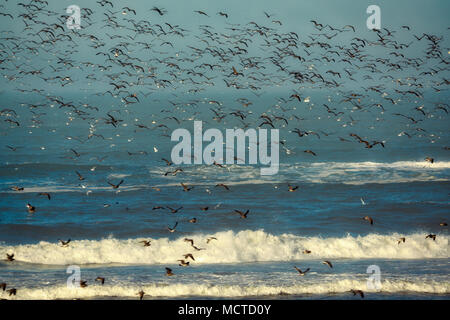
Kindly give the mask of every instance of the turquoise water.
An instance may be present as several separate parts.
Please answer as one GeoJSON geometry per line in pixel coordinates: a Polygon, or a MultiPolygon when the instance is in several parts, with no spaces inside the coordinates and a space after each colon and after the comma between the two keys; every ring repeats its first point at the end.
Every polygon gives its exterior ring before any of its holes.
{"type": "Polygon", "coordinates": [[[218,8],[207,6],[210,17],[192,17],[174,1],[164,4],[169,13],[161,17],[139,2],[137,15],[123,14],[119,4],[107,9],[91,2],[79,4],[93,10],[77,33],[52,26],[55,37],[45,31],[49,23],[65,24],[57,17],[65,11],[60,2],[40,3],[31,22],[18,15],[32,10],[9,0],[0,10],[14,13],[14,19],[1,15],[0,168],[0,256],[0,281],[17,290],[16,297],[0,291],[0,298],[25,299],[137,299],[139,290],[145,290],[145,299],[361,299],[349,290],[364,290],[366,299],[448,299],[450,290],[448,241],[449,203],[450,170],[448,106],[448,52],[446,2],[439,2],[421,11],[436,14],[431,23],[416,18],[411,32],[401,27],[405,21],[385,21],[384,42],[365,28],[365,7],[359,17],[346,1],[333,17],[329,12],[318,18],[319,9],[297,3],[270,10],[260,3],[245,17],[237,3],[230,4],[228,21],[219,21],[218,8]],[[169,137],[176,128],[193,130],[194,120],[202,121],[205,129],[273,128],[262,122],[269,117],[280,136],[280,164],[278,174],[262,177],[259,165],[240,164],[212,165],[166,165],[175,144],[169,137]],[[87,288],[68,288],[68,266],[80,267],[80,280],[87,280],[87,288]],[[369,266],[379,267],[379,287],[368,286],[369,266]],[[339,31],[314,29],[311,18],[340,27],[339,31]],[[350,134],[385,144],[367,148],[350,134]],[[181,267],[178,260],[190,252],[194,257],[188,267],[181,267]],[[414,36],[425,32],[436,35],[419,41],[414,36]],[[355,45],[355,37],[366,38],[367,46],[355,45]],[[269,20],[262,12],[269,10],[277,15],[269,20]],[[106,278],[104,286],[94,280],[98,275],[106,278]],[[303,277],[293,268],[310,269],[303,277]],[[170,267],[175,275],[167,278],[164,268],[170,267]],[[244,220],[235,210],[250,211],[244,220]],[[14,253],[15,261],[6,261],[6,254],[14,253]],[[27,202],[36,208],[34,213],[27,212],[27,202]],[[331,75],[328,70],[340,71],[341,77],[331,75]],[[350,31],[346,24],[356,25],[356,32],[350,31]],[[151,245],[144,248],[142,240],[151,240],[151,245]],[[295,129],[309,133],[300,138],[295,129]],[[182,182],[193,189],[183,192],[182,182]],[[58,239],[72,241],[63,247],[58,239]],[[174,175],[169,172],[177,168],[184,170],[174,175]],[[321,263],[325,260],[332,262],[333,268],[321,263]],[[113,126],[109,114],[119,121],[113,126]],[[233,66],[244,76],[233,74],[233,66]],[[299,186],[293,193],[288,186],[299,186]],[[373,225],[363,218],[371,216],[373,225]],[[419,97],[408,90],[420,91],[419,97]],[[281,26],[271,20],[282,20],[281,26]],[[413,117],[413,121],[397,113],[413,117]],[[301,101],[291,95],[298,93],[301,101]]]}

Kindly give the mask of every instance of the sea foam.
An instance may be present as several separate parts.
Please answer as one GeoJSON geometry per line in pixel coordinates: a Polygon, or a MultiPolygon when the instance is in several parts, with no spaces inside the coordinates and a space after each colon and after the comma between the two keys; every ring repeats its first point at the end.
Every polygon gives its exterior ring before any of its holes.
{"type": "Polygon", "coordinates": [[[77,264],[152,264],[175,263],[183,254],[192,253],[195,257],[195,264],[231,263],[273,261],[291,261],[307,259],[338,259],[342,258],[361,259],[381,258],[386,259],[409,259],[448,258],[448,235],[438,234],[435,241],[431,239],[425,239],[425,233],[416,233],[407,235],[397,234],[384,235],[376,234],[371,234],[364,236],[355,236],[349,235],[342,237],[304,237],[292,234],[273,235],[261,230],[253,231],[247,230],[238,232],[224,231],[213,234],[198,234],[187,237],[194,240],[194,246],[205,250],[197,251],[182,237],[172,240],[165,238],[153,239],[149,237],[144,240],[151,240],[151,246],[145,247],[139,242],[145,238],[121,240],[123,239],[108,238],[99,240],[82,240],[72,241],[68,247],[62,247],[59,243],[41,242],[34,244],[25,244],[12,246],[6,245],[0,245],[0,254],[14,253],[17,261],[29,263],[58,265],[77,264]],[[398,244],[399,237],[405,237],[407,242],[398,244]],[[206,243],[207,237],[214,237],[218,239],[206,243]],[[304,249],[311,250],[310,254],[303,254],[304,249]]]}

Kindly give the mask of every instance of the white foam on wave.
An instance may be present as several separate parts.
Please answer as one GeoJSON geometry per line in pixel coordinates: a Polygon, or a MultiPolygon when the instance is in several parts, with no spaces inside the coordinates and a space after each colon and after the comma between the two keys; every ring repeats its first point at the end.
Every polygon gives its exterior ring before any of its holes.
{"type": "Polygon", "coordinates": [[[362,169],[367,170],[371,169],[375,170],[382,169],[391,169],[412,170],[416,169],[421,170],[435,170],[450,169],[450,161],[437,161],[431,164],[430,162],[424,161],[410,161],[384,162],[375,162],[368,161],[364,162],[318,162],[309,164],[312,166],[323,166],[331,168],[348,169],[356,169],[354,170],[362,169]]]}
{"type": "Polygon", "coordinates": [[[128,264],[157,264],[174,263],[186,253],[195,254],[195,264],[232,263],[270,261],[291,261],[307,259],[320,259],[324,258],[337,259],[343,258],[362,259],[380,258],[387,259],[407,259],[448,258],[448,235],[438,234],[435,241],[425,238],[425,234],[421,233],[407,235],[395,234],[387,235],[371,234],[364,236],[350,236],[332,238],[310,237],[303,237],[291,234],[273,235],[261,230],[253,231],[248,230],[238,232],[228,231],[218,232],[214,234],[201,234],[189,236],[194,241],[194,245],[205,250],[197,251],[182,237],[172,241],[167,238],[151,239],[151,247],[144,247],[138,242],[144,239],[134,239],[122,240],[111,238],[99,240],[80,240],[71,242],[68,247],[61,247],[58,243],[41,242],[36,244],[18,245],[14,246],[0,245],[0,255],[5,256],[6,253],[15,253],[15,260],[30,263],[58,265],[77,264],[109,264],[113,263],[128,264]],[[401,237],[406,237],[406,243],[397,244],[397,240],[401,237]],[[218,239],[206,243],[206,239],[211,236],[218,239]],[[311,250],[311,254],[303,254],[304,249],[311,250]]]}
{"type": "MultiPolygon", "coordinates": [[[[286,183],[287,180],[292,181],[314,183],[339,183],[351,185],[361,185],[375,183],[383,184],[423,182],[441,182],[450,181],[448,172],[446,170],[450,169],[450,161],[440,161],[432,164],[425,161],[399,161],[390,163],[384,162],[326,162],[281,164],[279,173],[274,176],[261,176],[259,167],[248,165],[225,165],[227,169],[219,170],[214,165],[195,165],[183,167],[185,179],[186,183],[198,186],[212,187],[219,183],[225,183],[230,186],[286,183]]],[[[89,183],[81,183],[77,185],[60,185],[46,182],[42,185],[28,186],[20,193],[28,193],[49,192],[53,193],[64,192],[130,192],[149,189],[150,185],[142,184],[133,184],[128,180],[117,190],[108,185],[93,185],[89,183]]],[[[170,175],[162,175],[167,171],[167,167],[153,167],[148,171],[162,179],[156,182],[152,187],[180,187],[178,177],[170,175]]],[[[108,180],[132,177],[132,174],[118,173],[113,173],[108,176],[108,180]]],[[[17,193],[17,191],[5,190],[6,193],[17,193]]]]}
{"type": "MultiPolygon", "coordinates": [[[[259,168],[255,166],[243,165],[226,165],[226,170],[219,170],[214,166],[203,165],[183,167],[184,172],[188,177],[193,178],[200,175],[208,178],[196,181],[197,185],[212,186],[219,182],[224,182],[228,185],[255,184],[265,184],[282,183],[288,179],[313,183],[340,183],[354,185],[359,185],[373,183],[401,183],[424,182],[432,181],[437,182],[449,181],[448,175],[445,171],[450,168],[450,162],[446,161],[431,163],[424,161],[399,161],[397,162],[326,162],[281,164],[278,175],[272,176],[261,176],[259,168]]],[[[166,183],[158,184],[159,187],[176,186],[176,182],[169,182],[176,179],[170,175],[165,177],[166,183]]],[[[152,168],[149,173],[162,173],[161,169],[152,168]]]]}
{"type": "Polygon", "coordinates": [[[108,175],[108,179],[121,179],[126,177],[131,176],[131,174],[119,173],[112,173],[108,175]]]}
{"type": "Polygon", "coordinates": [[[149,188],[149,185],[121,185],[119,189],[114,189],[110,186],[97,186],[89,184],[81,184],[77,186],[60,185],[38,186],[24,187],[24,190],[19,191],[9,190],[4,193],[36,193],[43,192],[54,193],[77,192],[85,192],[89,191],[94,192],[111,192],[115,193],[117,192],[136,191],[149,188]]]}
{"type": "Polygon", "coordinates": [[[274,286],[261,284],[253,285],[246,285],[184,284],[180,283],[170,284],[145,284],[141,286],[133,285],[89,285],[84,288],[69,288],[65,285],[53,286],[46,286],[38,288],[23,288],[18,290],[16,296],[9,297],[3,294],[5,298],[34,300],[32,299],[63,299],[112,297],[123,298],[127,297],[137,299],[139,290],[144,290],[146,297],[169,298],[184,297],[188,296],[195,297],[238,297],[271,296],[283,294],[295,295],[310,294],[346,294],[351,295],[350,289],[361,289],[365,292],[400,293],[410,293],[446,294],[450,293],[450,287],[448,282],[441,282],[433,280],[382,280],[380,289],[367,289],[366,280],[346,279],[332,281],[304,282],[303,278],[288,286],[274,286]]]}

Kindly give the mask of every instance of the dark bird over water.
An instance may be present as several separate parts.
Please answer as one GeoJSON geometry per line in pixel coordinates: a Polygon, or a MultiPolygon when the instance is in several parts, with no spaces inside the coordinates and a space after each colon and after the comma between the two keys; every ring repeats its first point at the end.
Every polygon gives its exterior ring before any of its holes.
{"type": "Polygon", "coordinates": [[[112,189],[118,189],[120,186],[124,181],[125,180],[121,180],[118,184],[114,184],[108,181],[106,182],[114,188],[112,189]]]}
{"type": "Polygon", "coordinates": [[[29,213],[34,213],[36,210],[36,208],[30,204],[28,203],[26,206],[29,213]]]}
{"type": "Polygon", "coordinates": [[[356,294],[360,295],[361,298],[364,298],[364,292],[362,290],[358,290],[352,289],[349,291],[354,294],[352,295],[354,296],[358,295],[356,294]]]}
{"type": "Polygon", "coordinates": [[[66,247],[68,246],[71,241],[71,239],[69,239],[66,241],[64,241],[60,239],[57,240],[61,243],[61,246],[66,247]]]}
{"type": "Polygon", "coordinates": [[[432,239],[434,242],[436,239],[436,234],[430,234],[426,236],[426,239],[432,239]]]}
{"type": "Polygon", "coordinates": [[[167,267],[165,268],[166,272],[166,276],[173,276],[174,274],[170,268],[167,267]]]}
{"type": "Polygon", "coordinates": [[[105,281],[105,278],[103,277],[98,276],[95,280],[96,281],[101,281],[99,282],[103,285],[105,281]]]}
{"type": "Polygon", "coordinates": [[[369,221],[372,226],[374,222],[374,221],[370,216],[367,216],[363,217],[364,220],[369,221]]]}
{"type": "Polygon", "coordinates": [[[41,196],[46,196],[48,199],[49,201],[51,198],[51,197],[50,193],[45,192],[41,192],[37,194],[41,196]]]}
{"type": "Polygon", "coordinates": [[[247,218],[247,216],[249,212],[249,210],[246,210],[245,212],[238,210],[234,210],[234,212],[239,214],[241,218],[247,218]]]}
{"type": "Polygon", "coordinates": [[[295,266],[294,267],[298,272],[300,276],[302,276],[306,275],[306,273],[310,271],[310,268],[307,268],[307,269],[303,271],[295,266]]]}

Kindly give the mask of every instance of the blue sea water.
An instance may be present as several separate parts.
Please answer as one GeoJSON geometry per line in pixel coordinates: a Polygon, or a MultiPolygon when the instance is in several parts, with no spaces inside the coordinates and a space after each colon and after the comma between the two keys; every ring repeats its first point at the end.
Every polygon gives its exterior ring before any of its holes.
{"type": "MultiPolygon", "coordinates": [[[[359,81],[344,80],[341,88],[300,86],[277,79],[278,84],[265,80],[264,90],[236,90],[224,87],[180,86],[166,88],[140,83],[139,75],[125,79],[135,82],[127,89],[139,91],[140,103],[126,105],[120,96],[98,95],[109,89],[107,76],[123,70],[116,66],[111,70],[90,69],[83,64],[101,58],[73,53],[75,67],[58,72],[76,80],[70,90],[56,82],[49,84],[30,76],[16,80],[7,77],[17,74],[14,68],[2,70],[1,113],[3,119],[20,119],[20,126],[1,121],[0,130],[0,256],[14,253],[15,261],[0,261],[0,281],[18,289],[16,297],[0,291],[0,298],[25,299],[136,299],[140,290],[145,291],[145,299],[357,299],[349,290],[364,290],[366,299],[448,299],[450,292],[448,226],[439,225],[450,221],[450,132],[447,112],[435,108],[436,104],[449,102],[448,90],[434,91],[429,78],[424,79],[423,100],[402,96],[384,111],[369,105],[379,101],[380,95],[367,91],[368,84],[361,79],[370,72],[358,71],[359,81]],[[267,176],[260,175],[261,165],[226,164],[222,167],[203,164],[167,165],[163,158],[170,160],[173,146],[170,135],[177,127],[193,131],[194,120],[203,121],[204,129],[258,128],[262,121],[261,115],[284,116],[286,121],[274,121],[280,134],[280,165],[278,174],[267,176]],[[86,288],[70,288],[68,266],[80,267],[80,279],[88,281],[86,288]],[[342,102],[344,92],[366,94],[362,110],[342,102]],[[58,96],[89,113],[86,117],[47,98],[58,96]],[[351,137],[351,133],[385,143],[369,149],[351,137]],[[380,268],[379,286],[371,287],[369,266],[380,268]],[[300,137],[292,131],[296,128],[314,131],[319,134],[300,137]],[[422,121],[414,124],[394,113],[411,114],[422,121]],[[337,117],[327,113],[324,103],[346,114],[337,117]],[[107,123],[109,112],[122,121],[116,126],[107,123]],[[46,88],[44,93],[22,92],[16,89],[46,88]],[[245,121],[229,114],[238,109],[246,114],[245,121]],[[302,102],[290,98],[293,89],[301,92],[302,102]],[[244,97],[253,103],[245,108],[236,100],[244,97]],[[227,114],[223,121],[217,121],[214,111],[227,114]],[[413,109],[425,105],[426,117],[413,109]],[[188,268],[179,266],[179,259],[190,261],[188,268]],[[245,220],[234,210],[249,211],[245,220]],[[175,276],[165,276],[165,267],[171,268],[175,276]],[[310,271],[302,277],[293,267],[310,271]],[[184,169],[176,175],[165,173],[176,168],[184,169]],[[99,276],[106,277],[103,286],[94,279],[99,276]],[[36,208],[34,213],[27,212],[27,202],[36,208]],[[151,240],[151,246],[143,247],[142,240],[151,240]],[[181,182],[194,189],[184,192],[181,182]],[[71,240],[68,246],[62,246],[59,240],[71,240]],[[363,219],[367,215],[373,219],[373,225],[363,219]],[[324,260],[331,261],[333,268],[323,264],[324,260]],[[122,182],[115,190],[108,182],[115,184],[122,182]],[[12,190],[13,186],[23,187],[21,191],[12,190]],[[184,258],[190,252],[195,260],[184,258]],[[435,240],[425,237],[430,234],[436,235],[435,240]],[[316,156],[303,152],[312,149],[316,156]],[[299,186],[293,193],[289,186],[299,186]],[[433,156],[433,163],[424,160],[433,156]],[[187,91],[196,87],[200,92],[187,91]],[[180,209],[174,214],[169,208],[180,209]]],[[[25,61],[28,68],[44,67],[44,76],[53,75],[48,66],[60,66],[53,54],[62,57],[64,48],[57,45],[40,51],[48,61],[23,53],[13,59],[14,67],[25,61]]],[[[168,53],[154,51],[146,67],[159,66],[162,79],[170,73],[156,62],[155,57],[175,57],[178,47],[168,53]]],[[[127,35],[127,29],[101,31],[95,24],[94,34],[106,41],[108,51],[113,49],[113,43],[105,34],[127,35]]],[[[301,66],[321,69],[349,67],[342,63],[326,64],[315,61],[301,66]]],[[[196,20],[187,22],[193,30],[191,40],[203,32],[196,20]]],[[[192,55],[184,44],[200,46],[196,41],[180,40],[186,56],[192,55]]],[[[130,45],[130,53],[144,59],[148,55],[130,45]]],[[[255,45],[251,50],[262,56],[273,53],[255,45]]],[[[396,84],[380,81],[393,96],[396,84]]],[[[435,80],[448,79],[448,67],[435,80]]],[[[229,25],[215,25],[220,32],[227,32],[229,25]]],[[[410,49],[423,58],[423,47],[410,49]]],[[[377,53],[375,48],[370,54],[386,58],[387,52],[377,53]]],[[[411,34],[400,36],[401,41],[414,40],[411,34]]],[[[12,23],[13,35],[19,35],[19,27],[12,23]]],[[[405,82],[410,74],[405,72],[398,76],[405,82]]],[[[348,44],[352,39],[344,35],[344,41],[336,44],[348,44]]],[[[310,27],[308,15],[301,22],[310,27]]],[[[281,72],[271,68],[274,77],[281,72]]],[[[3,30],[8,27],[2,19],[3,30]]]]}
{"type": "MultiPolygon", "coordinates": [[[[181,165],[184,171],[175,176],[163,174],[170,169],[161,158],[170,158],[170,148],[175,144],[167,137],[149,137],[149,133],[134,132],[133,141],[86,143],[68,140],[60,147],[57,143],[65,127],[43,127],[32,129],[31,140],[40,132],[47,138],[2,156],[0,215],[1,253],[15,253],[16,262],[0,262],[2,281],[16,284],[22,299],[119,298],[134,298],[142,288],[149,298],[217,298],[344,299],[353,298],[350,289],[362,289],[370,299],[448,298],[449,282],[448,237],[447,228],[438,224],[447,220],[450,204],[448,199],[450,164],[444,151],[432,165],[417,156],[417,149],[401,150],[402,160],[377,150],[363,151],[378,155],[376,160],[367,154],[358,160],[317,145],[314,150],[321,156],[312,162],[294,148],[289,156],[281,150],[280,172],[273,176],[261,176],[258,166],[233,164],[221,168],[209,165],[181,165]],[[81,279],[88,280],[88,288],[67,289],[68,265],[81,266],[81,279]],[[381,273],[381,289],[367,289],[369,265],[379,265],[381,273]],[[188,267],[179,267],[177,260],[191,252],[195,259],[188,267]],[[137,140],[147,154],[129,155],[122,150],[138,151],[132,143],[137,140]],[[312,269],[306,276],[300,277],[294,266],[312,269]],[[78,158],[66,159],[71,156],[69,148],[73,147],[82,155],[78,158]],[[235,213],[236,209],[250,212],[245,220],[235,213]],[[24,208],[27,202],[36,207],[36,212],[31,214],[24,208]],[[165,267],[173,268],[175,277],[165,277],[165,267]],[[93,281],[98,275],[107,278],[103,286],[93,281]],[[62,247],[57,239],[72,239],[68,247],[62,247]],[[117,183],[123,179],[123,185],[114,190],[106,181],[117,183]],[[184,193],[181,182],[195,188],[184,193]],[[186,242],[185,238],[193,239],[198,251],[186,242]],[[323,259],[332,261],[333,270],[322,263],[323,259]],[[300,187],[294,192],[288,192],[288,184],[300,187]],[[24,191],[11,191],[12,185],[20,185],[24,191]],[[369,215],[375,220],[373,225],[362,219],[369,215]],[[151,247],[144,247],[140,240],[151,240],[151,247]],[[430,232],[437,235],[435,241],[425,238],[430,232]],[[37,196],[41,192],[49,192],[52,198],[37,196]],[[175,233],[167,231],[178,221],[175,233]],[[175,213],[166,208],[184,207],[175,213]],[[405,243],[397,244],[400,237],[406,237],[405,243]],[[77,171],[86,178],[78,181],[77,171]],[[215,185],[225,183],[229,190],[215,185]],[[210,236],[218,239],[205,242],[210,236]],[[96,159],[107,156],[101,163],[96,159]],[[187,222],[196,217],[197,223],[187,222]],[[167,207],[153,210],[157,206],[167,207]]],[[[130,138],[133,129],[122,127],[111,131],[130,138]]],[[[7,142],[17,146],[26,139],[18,133],[7,142]]],[[[290,136],[287,130],[281,130],[281,138],[290,136]]]]}

